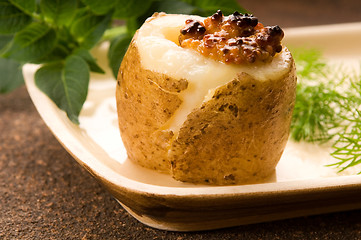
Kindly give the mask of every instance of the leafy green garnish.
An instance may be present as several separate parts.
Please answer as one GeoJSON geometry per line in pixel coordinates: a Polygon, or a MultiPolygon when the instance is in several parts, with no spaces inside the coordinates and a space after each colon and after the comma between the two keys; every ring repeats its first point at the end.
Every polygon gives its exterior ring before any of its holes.
{"type": "Polygon", "coordinates": [[[295,59],[297,70],[298,80],[296,100],[291,127],[291,136],[294,140],[320,143],[331,142],[333,143],[332,147],[334,151],[330,154],[339,161],[328,166],[340,167],[340,172],[361,162],[361,72],[352,72],[344,66],[332,66],[328,64],[323,60],[320,51],[303,49],[294,49],[293,54],[295,59]]]}
{"type": "MultiPolygon", "coordinates": [[[[0,0],[0,33],[3,34],[11,34],[15,33],[19,31],[32,22],[32,18],[24,11],[20,9],[27,9],[27,5],[26,3],[20,4],[22,3],[16,4],[16,5],[7,0],[0,0]],[[24,7],[20,8],[19,9],[19,5],[24,7]]],[[[21,1],[16,1],[19,2],[21,1]]]]}
{"type": "Polygon", "coordinates": [[[66,111],[69,118],[72,122],[78,123],[78,116],[83,104],[86,99],[88,89],[83,87],[88,85],[89,81],[89,68],[85,60],[76,55],[71,55],[65,59],[65,62],[56,62],[43,65],[35,74],[35,84],[54,101],[59,108],[66,111]]]}
{"type": "Polygon", "coordinates": [[[76,12],[77,6],[77,1],[71,0],[41,0],[40,3],[40,7],[42,15],[46,20],[47,22],[51,24],[59,27],[64,25],[68,25],[72,20],[76,12]]]}
{"type": "Polygon", "coordinates": [[[115,77],[118,73],[119,68],[123,57],[132,38],[129,34],[125,33],[121,35],[111,41],[111,44],[108,53],[109,65],[115,77]]]}
{"type": "Polygon", "coordinates": [[[22,30],[15,34],[14,38],[11,43],[10,47],[5,52],[2,57],[14,59],[19,62],[34,62],[38,60],[51,52],[55,45],[57,36],[55,30],[43,23],[37,22],[33,22],[22,30]]]}
{"type": "Polygon", "coordinates": [[[336,90],[336,81],[328,81],[328,69],[321,57],[321,53],[315,50],[294,49],[293,54],[295,59],[298,79],[296,100],[291,127],[291,136],[294,140],[298,141],[302,140],[310,142],[322,142],[327,141],[333,137],[329,130],[337,127],[339,123],[337,109],[333,106],[340,101],[342,97],[336,90]]]}
{"type": "Polygon", "coordinates": [[[25,82],[21,73],[21,64],[13,60],[0,58],[0,71],[2,75],[7,76],[7,78],[2,78],[1,76],[0,87],[0,93],[5,93],[11,91],[16,88],[20,86],[25,82]]]}
{"type": "MultiPolygon", "coordinates": [[[[350,123],[350,126],[347,126],[343,132],[338,133],[338,137],[336,141],[333,146],[334,150],[335,151],[330,154],[339,161],[328,166],[335,166],[341,168],[340,172],[348,168],[356,165],[361,163],[361,111],[356,109],[353,118],[346,119],[350,123]]],[[[361,172],[357,173],[361,175],[361,172]]]]}
{"type": "Polygon", "coordinates": [[[109,63],[115,78],[118,72],[119,66],[133,35],[145,20],[155,12],[164,11],[168,13],[177,13],[207,15],[211,14],[220,9],[229,14],[232,11],[246,12],[235,0],[108,0],[0,0],[0,70],[2,74],[0,81],[0,93],[7,93],[23,83],[21,66],[26,63],[44,64],[35,74],[36,85],[61,109],[65,111],[72,122],[79,124],[78,117],[87,95],[89,79],[89,72],[104,73],[89,51],[100,42],[106,40],[112,42],[108,53],[109,63]],[[125,22],[121,27],[119,21],[125,22]]]}

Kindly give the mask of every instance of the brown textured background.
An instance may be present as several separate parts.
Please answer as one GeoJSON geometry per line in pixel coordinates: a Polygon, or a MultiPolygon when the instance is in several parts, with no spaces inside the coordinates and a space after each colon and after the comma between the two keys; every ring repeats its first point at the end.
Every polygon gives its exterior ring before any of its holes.
{"type": "MultiPolygon", "coordinates": [[[[36,111],[24,87],[6,95],[0,95],[0,239],[162,239],[172,239],[176,240],[187,239],[361,239],[361,210],[313,216],[204,232],[186,233],[169,232],[153,229],[145,226],[134,219],[83,169],[72,158],[62,147],[47,128],[36,111]]],[[[261,1],[249,1],[241,0],[241,4],[247,9],[255,14],[264,24],[278,24],[282,27],[288,27],[346,22],[361,21],[361,1],[357,0],[317,0],[289,1],[285,0],[261,1]]]]}

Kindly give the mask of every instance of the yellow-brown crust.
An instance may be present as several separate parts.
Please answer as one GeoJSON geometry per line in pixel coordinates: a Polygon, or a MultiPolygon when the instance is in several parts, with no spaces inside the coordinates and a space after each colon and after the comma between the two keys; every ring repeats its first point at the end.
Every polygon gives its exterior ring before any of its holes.
{"type": "Polygon", "coordinates": [[[118,84],[116,90],[117,107],[120,131],[129,158],[142,166],[164,172],[170,172],[170,165],[167,154],[173,133],[169,131],[160,131],[159,129],[165,124],[182,102],[176,93],[187,88],[187,81],[183,79],[177,80],[171,78],[165,75],[146,70],[141,66],[139,54],[134,42],[132,41],[121,65],[118,75],[118,84]]]}
{"type": "Polygon", "coordinates": [[[269,176],[274,170],[281,156],[289,136],[289,128],[295,100],[296,77],[294,63],[286,75],[276,80],[259,81],[244,73],[239,74],[237,78],[225,85],[218,88],[214,94],[212,99],[204,103],[201,108],[195,110],[190,114],[180,130],[178,138],[173,142],[171,158],[173,177],[178,180],[189,182],[217,184],[217,185],[253,183],[261,181],[269,176]]]}
{"type": "Polygon", "coordinates": [[[122,62],[118,76],[118,84],[116,93],[119,123],[122,139],[127,150],[129,158],[142,166],[171,174],[177,180],[196,183],[205,183],[221,185],[230,184],[242,184],[261,181],[272,173],[283,151],[288,138],[290,124],[295,97],[296,80],[294,62],[286,75],[276,80],[259,81],[244,73],[240,73],[237,78],[227,84],[217,88],[212,98],[190,114],[181,128],[176,138],[171,131],[161,130],[163,126],[181,105],[182,101],[178,96],[179,92],[187,88],[187,81],[183,79],[176,80],[165,75],[144,69],[141,64],[137,47],[133,39],[122,62]]]}

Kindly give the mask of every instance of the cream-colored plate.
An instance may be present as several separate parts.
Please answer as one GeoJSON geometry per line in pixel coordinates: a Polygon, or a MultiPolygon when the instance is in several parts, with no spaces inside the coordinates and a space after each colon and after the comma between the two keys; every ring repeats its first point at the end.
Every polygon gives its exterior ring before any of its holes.
{"type": "MultiPolygon", "coordinates": [[[[140,221],[155,228],[182,231],[205,230],[307,215],[361,208],[361,176],[353,174],[361,169],[355,169],[351,172],[344,172],[342,177],[336,174],[337,170],[323,166],[336,161],[329,156],[329,148],[304,143],[300,144],[289,142],[272,181],[268,183],[251,185],[217,187],[182,183],[174,180],[169,176],[139,167],[127,160],[127,155],[122,143],[117,125],[115,94],[115,82],[110,74],[104,75],[92,75],[90,84],[88,97],[80,116],[80,126],[73,125],[62,112],[35,86],[33,77],[38,65],[27,65],[23,68],[27,88],[34,103],[41,116],[52,132],[72,156],[109,190],[125,209],[140,221]]],[[[285,29],[285,43],[290,46],[309,46],[319,48],[331,62],[342,62],[357,67],[361,59],[361,23],[285,29]]],[[[104,44],[93,52],[105,69],[107,64],[105,52],[107,45],[104,44]]]]}

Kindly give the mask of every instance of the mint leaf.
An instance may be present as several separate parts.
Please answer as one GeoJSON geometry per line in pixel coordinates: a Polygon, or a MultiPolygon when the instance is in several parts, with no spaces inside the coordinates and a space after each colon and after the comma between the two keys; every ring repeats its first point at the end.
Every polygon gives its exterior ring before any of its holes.
{"type": "Polygon", "coordinates": [[[101,73],[105,73],[103,69],[97,64],[95,58],[91,55],[89,51],[85,49],[83,49],[79,48],[81,49],[77,49],[72,53],[75,55],[79,56],[85,60],[89,67],[92,72],[101,73]]]}
{"type": "Polygon", "coordinates": [[[10,34],[15,33],[20,30],[24,28],[26,26],[32,21],[31,17],[24,13],[20,10],[14,6],[7,0],[0,0],[0,33],[3,34],[10,34]]]}
{"type": "Polygon", "coordinates": [[[88,14],[89,14],[89,10],[87,6],[83,5],[81,7],[77,8],[76,15],[75,13],[74,21],[75,21],[80,18],[88,14]]]}
{"type": "Polygon", "coordinates": [[[0,70],[1,74],[0,81],[0,93],[7,93],[20,86],[24,83],[24,79],[23,78],[21,64],[13,60],[9,59],[0,58],[0,70]]]}
{"type": "Polygon", "coordinates": [[[155,5],[154,5],[157,12],[164,12],[174,14],[192,14],[195,10],[197,8],[188,3],[176,0],[169,0],[167,1],[163,1],[155,2],[155,5]]]}
{"type": "Polygon", "coordinates": [[[83,3],[90,8],[91,11],[97,15],[103,15],[110,11],[114,6],[116,3],[116,1],[114,0],[100,0],[102,1],[96,0],[82,0],[83,3]]]}
{"type": "Polygon", "coordinates": [[[140,28],[142,24],[140,20],[141,19],[135,18],[129,18],[126,22],[127,31],[130,35],[134,35],[136,31],[140,28]]]}
{"type": "Polygon", "coordinates": [[[50,52],[41,58],[33,61],[33,63],[37,64],[53,62],[58,61],[64,60],[69,54],[69,51],[63,45],[59,44],[57,44],[50,52]]]}
{"type": "Polygon", "coordinates": [[[46,20],[47,20],[57,25],[67,25],[71,22],[74,17],[76,13],[77,5],[77,1],[75,0],[41,0],[40,3],[40,7],[43,15],[45,16],[46,20]]]}
{"type": "Polygon", "coordinates": [[[114,18],[124,19],[137,17],[140,16],[147,11],[147,9],[151,6],[152,2],[151,0],[117,0],[117,2],[115,6],[115,11],[113,15],[114,18]]]}
{"type": "Polygon", "coordinates": [[[127,32],[127,27],[125,25],[121,25],[119,26],[113,27],[106,30],[101,40],[102,41],[112,40],[118,36],[127,32]]]}
{"type": "Polygon", "coordinates": [[[40,68],[35,74],[35,82],[39,89],[41,89],[60,109],[64,110],[71,121],[77,124],[79,124],[78,116],[83,105],[86,99],[89,81],[89,69],[87,63],[79,56],[72,55],[67,58],[64,63],[60,62],[47,64],[40,68]]]}
{"type": "Polygon", "coordinates": [[[193,0],[191,1],[193,5],[199,8],[199,12],[195,12],[196,14],[200,14],[204,16],[208,16],[211,15],[220,9],[223,13],[224,15],[228,15],[234,12],[235,11],[244,12],[248,12],[243,8],[242,8],[236,0],[193,0]]]}
{"type": "Polygon", "coordinates": [[[22,11],[30,15],[35,12],[36,12],[36,0],[9,0],[11,3],[22,11]]]}
{"type": "Polygon", "coordinates": [[[3,55],[2,57],[11,58],[19,62],[33,62],[39,59],[47,54],[52,50],[55,45],[56,41],[56,35],[55,31],[46,25],[41,23],[34,22],[21,31],[16,34],[10,46],[3,55]]]}
{"type": "Polygon", "coordinates": [[[62,27],[62,28],[56,30],[57,35],[57,39],[55,47],[48,53],[41,58],[33,62],[36,63],[40,63],[38,64],[44,63],[48,63],[52,61],[58,61],[63,60],[72,53],[72,49],[76,47],[77,45],[76,41],[74,40],[69,31],[66,27],[62,27]]]}
{"type": "Polygon", "coordinates": [[[2,50],[13,38],[13,36],[11,35],[1,35],[0,33],[0,50],[2,50]]]}
{"type": "Polygon", "coordinates": [[[117,38],[112,41],[109,49],[108,54],[109,65],[112,71],[115,78],[117,78],[118,71],[123,58],[126,52],[130,42],[132,38],[130,35],[126,34],[122,34],[117,38]]]}
{"type": "Polygon", "coordinates": [[[89,13],[76,20],[76,21],[72,26],[70,30],[73,35],[75,36],[81,47],[88,49],[92,48],[101,38],[104,32],[108,27],[110,23],[111,17],[110,15],[102,16],[98,16],[89,13]]]}

